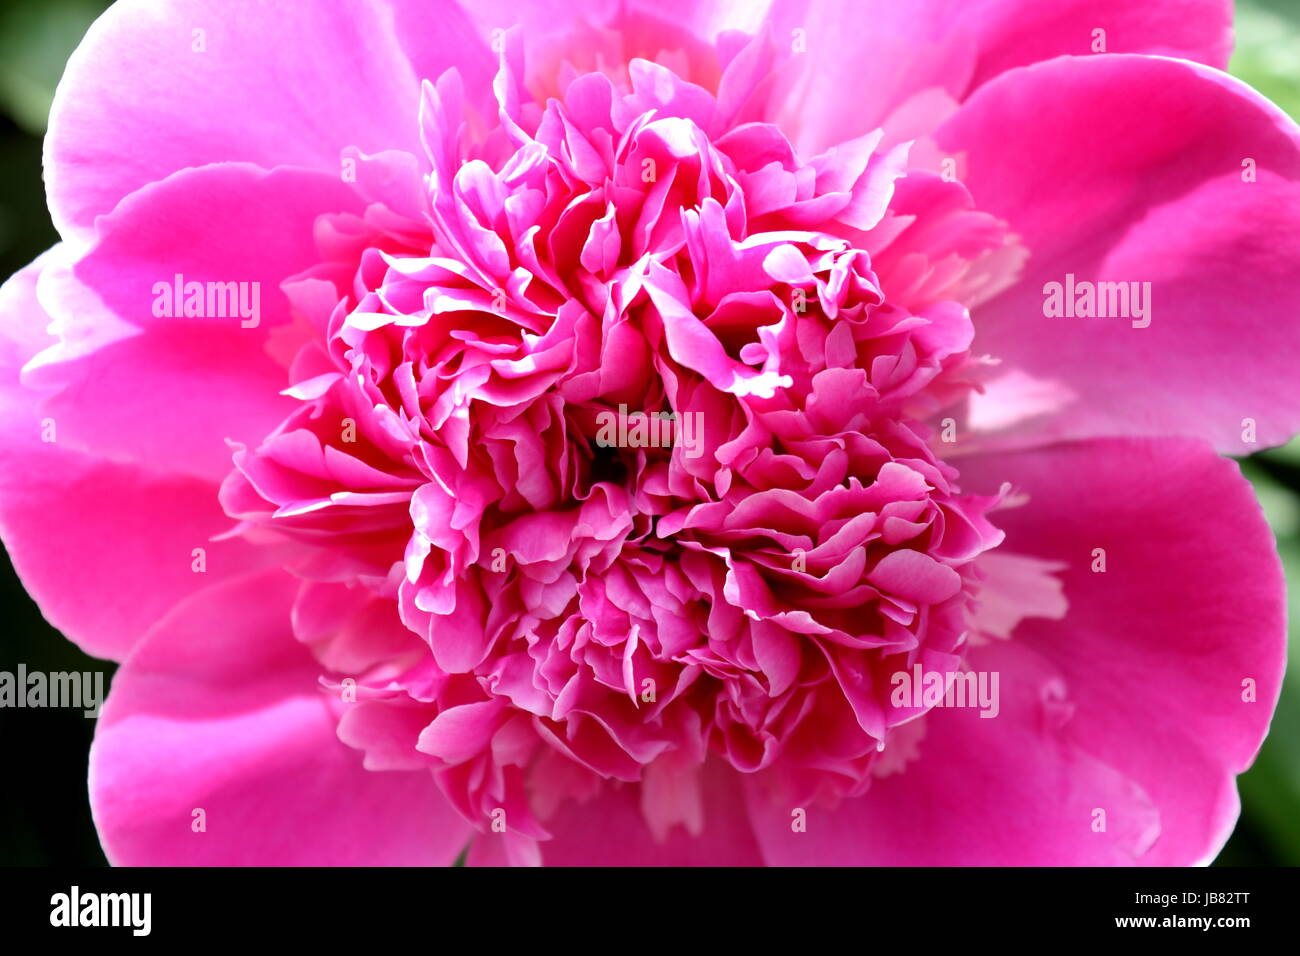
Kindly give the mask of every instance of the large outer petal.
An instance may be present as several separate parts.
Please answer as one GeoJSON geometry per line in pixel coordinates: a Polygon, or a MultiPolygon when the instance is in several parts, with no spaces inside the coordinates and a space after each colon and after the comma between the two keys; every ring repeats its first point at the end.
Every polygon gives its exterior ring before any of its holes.
{"type": "Polygon", "coordinates": [[[468,828],[446,803],[428,772],[376,772],[363,769],[361,754],[338,741],[335,715],[318,682],[319,669],[308,651],[290,633],[289,614],[297,583],[282,571],[243,578],[195,597],[158,623],[118,671],[98,726],[91,754],[90,791],[96,825],[110,862],[128,865],[449,865],[468,840],[468,828]],[[205,810],[206,832],[193,831],[194,810],[205,810]]]}
{"type": "Polygon", "coordinates": [[[299,165],[339,175],[341,148],[354,145],[368,153],[396,147],[421,155],[418,134],[419,79],[407,54],[428,70],[464,65],[475,79],[483,76],[484,43],[474,41],[463,13],[452,0],[401,3],[396,14],[388,4],[346,0],[323,3],[257,3],[250,0],[123,0],[97,20],[68,63],[52,108],[45,158],[48,194],[55,225],[66,239],[90,239],[94,216],[109,212],[126,195],[179,169],[237,159],[265,166],[299,165]]]}
{"type": "Polygon", "coordinates": [[[346,184],[320,172],[283,168],[268,172],[247,164],[221,164],[180,172],[133,194],[97,223],[95,243],[73,262],[54,267],[40,280],[39,295],[59,324],[61,347],[43,355],[24,380],[57,393],[46,401],[45,410],[60,420],[65,441],[164,472],[192,474],[219,482],[231,468],[227,439],[258,442],[296,406],[294,401],[277,394],[289,384],[285,368],[268,353],[268,337],[290,320],[290,308],[279,283],[320,261],[313,230],[321,213],[360,212],[363,204],[346,184]],[[154,317],[154,283],[172,283],[178,273],[188,282],[259,282],[260,323],[245,329],[240,317],[154,317]]]}
{"type": "Polygon", "coordinates": [[[773,5],[774,36],[787,49],[797,29],[804,49],[783,72],[774,104],[776,118],[800,148],[809,154],[874,129],[916,93],[938,89],[957,102],[1003,70],[1067,54],[1090,53],[1094,29],[1106,29],[1106,50],[1115,53],[1170,54],[1224,66],[1231,46],[1231,4],[1226,0],[1065,0],[939,0],[777,0],[773,5]]]}
{"type": "Polygon", "coordinates": [[[1000,357],[1004,369],[1024,373],[1074,396],[1062,412],[1020,425],[1026,437],[1182,434],[1210,438],[1221,450],[1252,451],[1246,419],[1254,419],[1259,444],[1283,443],[1300,427],[1300,328],[1294,319],[1300,312],[1300,131],[1284,114],[1239,82],[1208,68],[1184,61],[1132,56],[1060,59],[1003,75],[981,89],[937,134],[942,147],[963,159],[958,168],[980,208],[1006,219],[1031,254],[1022,279],[1015,287],[977,309],[975,349],[1000,357]],[[1150,326],[1141,329],[1125,318],[1046,318],[1044,284],[1065,281],[1068,273],[1078,281],[1150,282],[1150,326]],[[1257,182],[1243,181],[1243,159],[1256,163],[1257,182]]]}
{"type": "Polygon", "coordinates": [[[74,450],[62,441],[61,420],[37,409],[36,396],[18,384],[18,369],[34,354],[54,340],[44,331],[50,320],[35,298],[35,286],[42,268],[59,253],[56,249],[15,275],[0,290],[0,533],[26,589],[36,599],[49,621],[90,654],[120,660],[155,621],[181,599],[223,579],[276,561],[277,551],[252,547],[240,540],[210,541],[232,525],[218,505],[216,483],[111,462],[74,450]],[[204,548],[205,571],[194,571],[194,548],[204,548]]]}
{"type": "Polygon", "coordinates": [[[772,863],[1027,864],[1128,863],[1184,865],[1212,860],[1231,831],[1238,809],[1234,776],[1248,766],[1266,732],[1280,686],[1285,656],[1284,587],[1274,544],[1252,493],[1234,465],[1192,441],[1112,440],[1075,443],[967,463],[966,485],[980,491],[1008,478],[1032,497],[1024,508],[998,513],[1010,550],[1068,564],[1064,586],[1071,608],[1063,621],[1033,620],[1022,624],[1013,639],[973,650],[972,667],[1001,672],[1002,715],[988,720],[969,710],[932,711],[918,759],[900,775],[876,781],[867,796],[823,817],[810,810],[808,833],[790,834],[788,808],[773,807],[752,794],[751,803],[765,854],[772,863]],[[1106,572],[1093,573],[1094,548],[1106,549],[1106,572]],[[1107,832],[1093,832],[1093,811],[1107,811],[1107,832]],[[1257,701],[1242,701],[1245,678],[1257,681],[1257,701]]]}
{"type": "Polygon", "coordinates": [[[1046,3],[1036,0],[985,0],[961,5],[966,26],[977,36],[978,62],[971,89],[1009,69],[1065,55],[1093,54],[1096,30],[1105,30],[1103,52],[1165,55],[1190,59],[1225,70],[1232,50],[1233,0],[1062,0],[1046,3]]]}

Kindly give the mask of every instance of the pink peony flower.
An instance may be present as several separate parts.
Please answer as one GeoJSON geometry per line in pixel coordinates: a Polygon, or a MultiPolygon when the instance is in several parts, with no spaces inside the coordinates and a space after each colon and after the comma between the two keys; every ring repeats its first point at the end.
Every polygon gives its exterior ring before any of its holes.
{"type": "Polygon", "coordinates": [[[3,287],[4,440],[0,518],[17,569],[51,621],[90,653],[120,661],[89,767],[92,809],[113,863],[450,864],[468,846],[470,863],[1188,864],[1213,859],[1237,817],[1235,779],[1265,735],[1284,669],[1283,583],[1269,530],[1229,454],[1285,441],[1300,425],[1296,315],[1300,305],[1300,132],[1272,105],[1222,72],[1230,46],[1230,6],[1217,0],[889,2],[401,2],[207,4],[123,2],[97,22],[67,67],[45,141],[48,201],[63,241],[3,287]]]}

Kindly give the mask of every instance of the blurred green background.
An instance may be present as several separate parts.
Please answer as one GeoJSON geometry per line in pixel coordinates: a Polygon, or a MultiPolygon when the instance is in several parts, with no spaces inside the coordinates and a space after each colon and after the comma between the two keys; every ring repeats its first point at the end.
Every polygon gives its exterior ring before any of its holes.
{"type": "MultiPolygon", "coordinates": [[[[21,268],[57,239],[46,212],[41,181],[41,141],[53,92],[67,58],[91,22],[109,4],[100,0],[0,0],[0,277],[21,268]]],[[[1292,665],[1270,735],[1254,767],[1240,779],[1243,812],[1238,828],[1215,865],[1300,865],[1300,637],[1300,439],[1285,448],[1268,451],[1242,462],[1243,470],[1254,484],[1275,532],[1289,581],[1292,665]]],[[[0,865],[104,865],[85,798],[87,754],[95,723],[74,710],[0,710],[0,752],[7,785],[0,788],[0,865]]],[[[1237,6],[1237,50],[1230,69],[1300,120],[1300,0],[1249,0],[1237,6]]],[[[103,670],[111,676],[112,665],[87,658],[49,626],[24,592],[6,558],[0,569],[5,634],[0,641],[0,670],[13,672],[21,660],[31,671],[103,670]]]]}

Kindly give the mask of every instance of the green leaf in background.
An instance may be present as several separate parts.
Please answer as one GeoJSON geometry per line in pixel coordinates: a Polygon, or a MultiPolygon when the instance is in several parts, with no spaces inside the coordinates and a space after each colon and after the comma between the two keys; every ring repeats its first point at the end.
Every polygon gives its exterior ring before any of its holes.
{"type": "MultiPolygon", "coordinates": [[[[1243,811],[1241,827],[1249,830],[1250,834],[1237,833],[1220,859],[1220,863],[1280,863],[1294,866],[1300,859],[1300,678],[1294,666],[1300,659],[1300,491],[1300,439],[1280,448],[1269,450],[1241,463],[1243,475],[1251,481],[1277,541],[1287,583],[1289,635],[1288,660],[1290,665],[1270,732],[1253,767],[1239,779],[1243,811]],[[1247,852],[1241,845],[1252,835],[1259,852],[1247,852]]],[[[1243,618],[1243,626],[1250,625],[1249,616],[1243,618]]]]}
{"type": "Polygon", "coordinates": [[[1262,453],[1262,458],[1267,461],[1282,464],[1300,470],[1300,438],[1296,438],[1287,444],[1262,453]]]}
{"type": "MultiPolygon", "coordinates": [[[[1254,766],[1240,781],[1243,805],[1254,828],[1267,836],[1267,841],[1275,856],[1292,864],[1300,857],[1300,763],[1300,677],[1292,667],[1288,673],[1270,734],[1254,766]]],[[[1296,625],[1300,617],[1300,540],[1290,538],[1280,541],[1280,551],[1286,572],[1288,588],[1288,615],[1291,623],[1288,659],[1293,664],[1300,659],[1300,629],[1296,625]]]]}
{"type": "Polygon", "coordinates": [[[1300,116],[1300,5],[1294,0],[1238,2],[1235,21],[1237,42],[1236,51],[1229,65],[1229,71],[1267,96],[1294,117],[1300,116]]]}
{"type": "Polygon", "coordinates": [[[99,0],[8,0],[0,9],[0,106],[23,128],[36,135],[43,135],[54,92],[68,57],[80,41],[91,23],[107,5],[99,0]]]}
{"type": "Polygon", "coordinates": [[[1266,463],[1273,460],[1273,450],[1240,462],[1243,476],[1251,482],[1270,526],[1280,542],[1296,540],[1300,532],[1300,499],[1294,489],[1281,481],[1266,467],[1266,463]]]}
{"type": "Polygon", "coordinates": [[[1300,661],[1300,496],[1296,491],[1300,474],[1300,441],[1294,441],[1284,448],[1271,450],[1242,463],[1243,474],[1252,481],[1268,519],[1278,539],[1278,546],[1287,581],[1289,634],[1288,660],[1290,665],[1272,727],[1253,768],[1239,779],[1244,819],[1276,861],[1293,865],[1300,859],[1300,749],[1300,676],[1295,669],[1295,662],[1300,661]]]}

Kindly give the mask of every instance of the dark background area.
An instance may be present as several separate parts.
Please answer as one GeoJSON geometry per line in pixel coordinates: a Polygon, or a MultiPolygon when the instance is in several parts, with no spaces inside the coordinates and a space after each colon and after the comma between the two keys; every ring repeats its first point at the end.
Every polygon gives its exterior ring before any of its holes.
{"type": "MultiPolygon", "coordinates": [[[[0,277],[18,270],[58,239],[46,212],[41,175],[41,143],[51,95],[67,57],[93,19],[108,4],[95,0],[0,0],[0,277]]],[[[77,709],[0,709],[0,763],[4,776],[0,792],[0,865],[104,865],[91,818],[86,793],[87,756],[95,724],[77,709]]],[[[1244,810],[1236,831],[1216,865],[1295,865],[1300,863],[1300,682],[1292,667],[1270,735],[1255,766],[1239,780],[1244,810]]],[[[1238,51],[1230,68],[1295,116],[1300,116],[1300,0],[1258,0],[1238,4],[1238,51]]],[[[45,622],[4,556],[0,563],[0,671],[14,672],[21,661],[29,671],[104,671],[107,687],[114,665],[87,657],[45,622]]],[[[1290,597],[1292,664],[1296,663],[1300,613],[1300,441],[1242,462],[1276,531],[1287,573],[1290,597]]]]}

